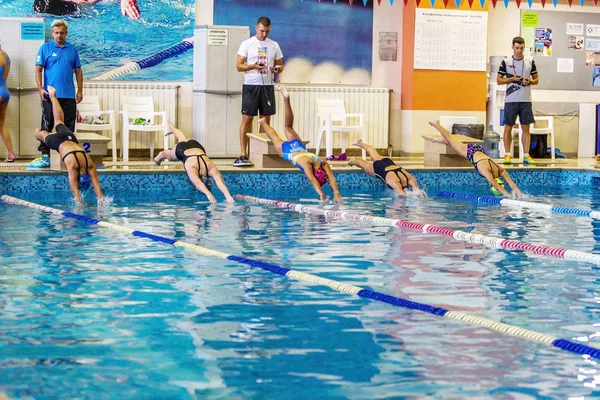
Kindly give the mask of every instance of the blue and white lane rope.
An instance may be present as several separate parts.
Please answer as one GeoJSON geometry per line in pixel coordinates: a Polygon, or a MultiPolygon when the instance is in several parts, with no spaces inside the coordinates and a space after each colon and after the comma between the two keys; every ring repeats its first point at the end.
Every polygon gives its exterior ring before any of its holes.
{"type": "Polygon", "coordinates": [[[519,250],[536,254],[550,256],[556,258],[574,261],[588,262],[600,265],[600,255],[574,250],[531,244],[503,238],[489,236],[456,230],[433,225],[359,214],[354,214],[349,212],[338,210],[330,210],[318,208],[292,203],[275,200],[263,199],[239,194],[234,196],[236,199],[270,205],[280,208],[286,208],[297,212],[320,215],[328,217],[337,217],[348,220],[352,220],[369,221],[375,225],[414,229],[419,230],[425,233],[440,234],[453,237],[454,239],[472,243],[479,243],[490,247],[501,248],[509,250],[519,250]]]}
{"type": "Polygon", "coordinates": [[[183,38],[182,41],[166,49],[137,61],[132,61],[104,73],[98,76],[91,78],[91,80],[99,80],[104,81],[109,80],[113,80],[121,76],[131,74],[146,68],[152,67],[166,60],[180,55],[191,49],[194,47],[194,37],[183,38]]]}
{"type": "Polygon", "coordinates": [[[600,212],[598,211],[580,209],[554,206],[550,204],[546,204],[531,202],[488,196],[480,196],[455,192],[441,191],[438,196],[446,198],[453,198],[473,201],[481,203],[494,204],[516,208],[525,208],[544,211],[548,211],[557,214],[569,214],[597,219],[600,219],[600,212]]]}
{"type": "Polygon", "coordinates": [[[356,286],[320,277],[315,275],[293,270],[276,265],[232,255],[176,240],[128,228],[72,213],[30,202],[9,196],[3,195],[0,199],[6,203],[24,206],[85,222],[89,224],[111,229],[138,237],[172,245],[176,247],[182,247],[190,251],[206,256],[210,256],[237,262],[255,267],[296,280],[317,285],[326,286],[339,292],[356,295],[360,297],[374,300],[395,306],[424,312],[474,325],[481,326],[493,331],[559,348],[576,354],[587,355],[596,358],[600,358],[600,349],[526,329],[485,318],[456,311],[449,310],[388,295],[356,286]]]}

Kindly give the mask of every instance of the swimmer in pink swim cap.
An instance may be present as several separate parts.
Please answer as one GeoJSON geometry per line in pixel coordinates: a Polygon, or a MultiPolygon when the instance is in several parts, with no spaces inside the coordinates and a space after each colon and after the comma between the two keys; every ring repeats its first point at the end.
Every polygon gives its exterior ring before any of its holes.
{"type": "Polygon", "coordinates": [[[289,95],[284,85],[278,85],[277,89],[282,95],[284,99],[285,109],[285,133],[287,141],[284,142],[277,133],[268,123],[265,118],[261,118],[259,122],[282,158],[293,164],[305,174],[322,201],[327,200],[322,188],[328,181],[333,191],[334,197],[334,201],[341,202],[342,198],[339,192],[338,186],[330,166],[327,162],[322,160],[315,154],[307,151],[306,147],[297,133],[293,128],[293,121],[294,117],[290,102],[289,95]]]}

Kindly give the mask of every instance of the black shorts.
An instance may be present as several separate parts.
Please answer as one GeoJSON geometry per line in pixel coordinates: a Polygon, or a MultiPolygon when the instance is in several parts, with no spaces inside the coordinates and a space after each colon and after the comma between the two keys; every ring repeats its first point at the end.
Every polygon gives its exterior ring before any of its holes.
{"type": "Polygon", "coordinates": [[[531,124],[535,122],[531,102],[511,102],[505,103],[504,110],[504,125],[508,125],[510,126],[515,125],[517,116],[518,116],[521,124],[527,125],[531,124]]]}
{"type": "Polygon", "coordinates": [[[242,96],[242,108],[241,110],[242,114],[250,116],[256,116],[260,114],[262,116],[270,116],[276,114],[274,87],[273,85],[243,85],[242,96]]]}
{"type": "Polygon", "coordinates": [[[45,140],[46,145],[51,149],[58,151],[60,144],[66,141],[71,141],[77,143],[79,143],[74,133],[68,128],[63,124],[59,124],[55,126],[56,133],[48,135],[45,140]]]}

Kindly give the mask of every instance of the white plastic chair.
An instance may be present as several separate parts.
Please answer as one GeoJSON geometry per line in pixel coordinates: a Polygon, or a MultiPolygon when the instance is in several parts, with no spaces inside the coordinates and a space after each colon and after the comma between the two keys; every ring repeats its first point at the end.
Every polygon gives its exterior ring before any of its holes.
{"type": "MultiPolygon", "coordinates": [[[[552,116],[536,116],[534,118],[537,123],[542,121],[546,121],[546,127],[539,128],[541,127],[536,128],[534,123],[530,127],[530,134],[535,134],[539,135],[544,134],[548,135],[550,140],[551,154],[551,159],[555,161],[555,146],[554,121],[552,116]]],[[[520,124],[514,126],[512,132],[514,137],[515,133],[518,137],[519,155],[519,159],[522,159],[524,154],[523,150],[522,139],[523,132],[520,124]]],[[[511,157],[513,153],[513,149],[511,147],[511,157]]]]}
{"type": "MultiPolygon", "coordinates": [[[[333,132],[340,132],[342,135],[342,153],[345,153],[348,142],[348,136],[350,132],[359,132],[362,138],[364,130],[364,113],[346,113],[344,102],[342,99],[317,99],[318,111],[317,116],[319,119],[318,137],[316,145],[316,153],[318,156],[321,146],[323,135],[325,135],[326,157],[331,157],[333,152],[333,132]],[[348,118],[358,119],[358,123],[354,124],[348,124],[348,118]]],[[[366,160],[366,152],[363,148],[362,153],[362,158],[366,160]]]]}
{"type": "Polygon", "coordinates": [[[117,147],[116,124],[114,110],[108,110],[102,111],[100,108],[99,96],[85,96],[81,102],[77,106],[77,110],[82,118],[89,116],[99,117],[105,115],[109,118],[103,118],[104,124],[89,124],[76,122],[76,132],[81,130],[84,131],[102,131],[111,130],[112,149],[112,160],[117,161],[117,147]]]}
{"type": "MultiPolygon", "coordinates": [[[[161,132],[163,135],[163,144],[164,150],[168,150],[168,137],[164,136],[168,130],[168,124],[166,112],[163,111],[159,112],[154,112],[154,103],[152,97],[123,97],[121,100],[122,111],[120,113],[122,116],[122,154],[123,162],[128,162],[129,158],[129,145],[130,131],[153,132],[161,132]],[[143,118],[150,121],[148,125],[136,125],[133,123],[136,118],[143,118]],[[156,123],[155,116],[159,119],[160,123],[156,123]]],[[[154,138],[152,137],[150,141],[150,158],[153,159],[154,147],[154,138]]]]}

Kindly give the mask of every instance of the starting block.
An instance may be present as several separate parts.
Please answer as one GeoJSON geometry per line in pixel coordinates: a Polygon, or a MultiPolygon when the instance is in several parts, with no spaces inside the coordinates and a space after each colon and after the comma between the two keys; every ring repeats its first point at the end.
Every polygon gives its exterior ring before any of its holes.
{"type": "MultiPolygon", "coordinates": [[[[250,140],[250,153],[249,157],[251,162],[257,167],[262,168],[295,168],[293,164],[288,162],[281,158],[272,142],[265,133],[247,133],[250,140]]],[[[306,146],[310,141],[302,140],[303,144],[306,146]]]]}
{"type": "MultiPolygon", "coordinates": [[[[103,167],[103,158],[107,153],[107,146],[111,139],[107,137],[95,133],[85,132],[77,132],[75,135],[77,138],[80,145],[91,158],[96,167],[103,167]]],[[[51,150],[50,155],[50,168],[53,170],[66,170],[66,167],[58,152],[54,150],[51,150]]]]}

